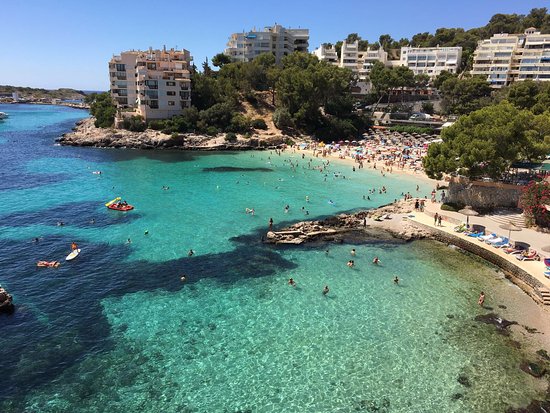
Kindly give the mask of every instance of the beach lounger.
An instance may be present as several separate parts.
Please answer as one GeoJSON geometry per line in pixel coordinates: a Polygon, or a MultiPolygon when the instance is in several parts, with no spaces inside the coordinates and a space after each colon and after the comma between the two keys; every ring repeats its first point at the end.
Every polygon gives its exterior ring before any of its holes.
{"type": "Polygon", "coordinates": [[[511,247],[506,247],[502,250],[507,254],[513,255],[517,254],[522,253],[526,250],[525,249],[517,247],[515,247],[509,246],[511,247]]]}
{"type": "Polygon", "coordinates": [[[459,225],[455,227],[454,226],[454,231],[457,232],[461,233],[465,231],[466,231],[466,225],[464,224],[460,224],[462,225],[459,225]]]}
{"type": "Polygon", "coordinates": [[[498,236],[494,233],[491,234],[478,237],[478,241],[479,240],[483,242],[484,242],[488,241],[497,237],[498,236]]]}
{"type": "Polygon", "coordinates": [[[466,233],[466,235],[470,237],[477,238],[483,235],[485,233],[483,232],[469,232],[471,233],[466,233]]]}
{"type": "Polygon", "coordinates": [[[532,261],[537,260],[539,259],[538,254],[536,250],[532,250],[525,254],[517,255],[516,258],[521,261],[532,261]]]}
{"type": "Polygon", "coordinates": [[[509,239],[505,237],[501,240],[503,241],[491,243],[492,246],[496,248],[505,248],[510,246],[509,239]]]}
{"type": "Polygon", "coordinates": [[[544,258],[544,264],[547,266],[545,267],[550,267],[550,258],[544,258]]]}
{"type": "Polygon", "coordinates": [[[497,238],[492,238],[485,241],[487,244],[492,245],[496,243],[499,243],[503,241],[503,238],[499,236],[495,237],[497,238]]]}

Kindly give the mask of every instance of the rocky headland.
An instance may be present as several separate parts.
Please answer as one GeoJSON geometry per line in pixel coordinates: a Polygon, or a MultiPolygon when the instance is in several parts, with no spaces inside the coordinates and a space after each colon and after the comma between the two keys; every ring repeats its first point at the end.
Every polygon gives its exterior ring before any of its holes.
{"type": "Polygon", "coordinates": [[[178,134],[168,135],[161,132],[149,129],[143,132],[134,132],[120,129],[108,128],[98,128],[94,126],[94,118],[89,118],[78,122],[72,132],[65,134],[57,140],[61,145],[99,147],[106,148],[157,149],[177,149],[210,151],[219,150],[254,150],[280,148],[292,138],[288,136],[266,132],[253,134],[250,138],[240,137],[234,142],[225,141],[225,134],[214,136],[195,134],[178,134]]]}

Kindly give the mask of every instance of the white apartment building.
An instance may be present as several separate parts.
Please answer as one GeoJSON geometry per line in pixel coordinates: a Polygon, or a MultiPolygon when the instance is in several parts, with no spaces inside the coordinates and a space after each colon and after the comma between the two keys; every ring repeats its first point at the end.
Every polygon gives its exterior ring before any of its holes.
{"type": "Polygon", "coordinates": [[[315,49],[312,53],[321,61],[325,61],[333,64],[338,65],[339,59],[335,47],[332,45],[322,44],[319,48],[315,49]]]}
{"type": "Polygon", "coordinates": [[[248,32],[236,33],[231,35],[224,53],[234,61],[238,61],[245,62],[250,61],[260,54],[265,53],[273,53],[278,64],[283,57],[295,51],[304,52],[308,52],[309,42],[309,29],[288,29],[276,24],[271,27],[267,27],[262,31],[253,30],[248,32]]]}
{"type": "Polygon", "coordinates": [[[550,34],[542,34],[534,28],[529,28],[522,34],[495,34],[491,38],[480,41],[474,55],[472,74],[486,76],[488,82],[495,88],[506,86],[515,81],[529,80],[540,81],[550,81],[550,34]]]}
{"type": "Polygon", "coordinates": [[[462,55],[462,47],[431,47],[427,48],[405,47],[401,47],[400,65],[405,66],[412,70],[415,75],[424,74],[428,75],[432,79],[439,75],[443,71],[447,71],[451,73],[456,73],[460,67],[462,55]]]}
{"type": "Polygon", "coordinates": [[[353,94],[365,94],[369,92],[371,87],[370,83],[368,79],[368,75],[374,63],[378,61],[388,66],[387,52],[382,49],[372,50],[369,48],[365,51],[359,51],[359,41],[351,43],[344,41],[342,44],[341,53],[339,59],[334,46],[327,47],[326,45],[322,45],[318,48],[314,50],[313,54],[319,58],[319,60],[328,62],[342,68],[347,68],[357,75],[357,81],[352,91],[353,94]]]}
{"type": "Polygon", "coordinates": [[[182,113],[183,109],[191,106],[191,94],[190,63],[192,59],[190,52],[184,49],[178,50],[170,49],[154,50],[150,48],[148,51],[127,51],[115,56],[109,61],[110,82],[110,92],[119,109],[119,114],[130,115],[140,115],[147,121],[154,119],[166,119],[182,113]]]}

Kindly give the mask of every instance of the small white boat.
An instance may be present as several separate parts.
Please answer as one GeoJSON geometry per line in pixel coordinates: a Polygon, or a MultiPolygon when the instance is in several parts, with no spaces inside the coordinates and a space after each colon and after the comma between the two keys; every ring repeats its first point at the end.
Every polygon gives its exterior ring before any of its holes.
{"type": "Polygon", "coordinates": [[[4,120],[4,119],[8,118],[8,114],[4,112],[0,112],[0,120],[4,120]]]}

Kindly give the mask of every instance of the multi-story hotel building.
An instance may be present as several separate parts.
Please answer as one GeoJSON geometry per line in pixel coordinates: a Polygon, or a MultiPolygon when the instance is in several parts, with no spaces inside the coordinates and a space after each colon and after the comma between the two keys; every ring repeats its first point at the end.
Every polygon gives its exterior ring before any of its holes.
{"type": "Polygon", "coordinates": [[[430,47],[426,48],[406,47],[401,47],[400,65],[405,66],[412,70],[415,75],[424,74],[428,75],[432,79],[439,75],[443,71],[447,71],[451,73],[456,73],[460,67],[462,55],[462,47],[430,47]]]}
{"type": "Polygon", "coordinates": [[[352,90],[352,94],[365,94],[369,92],[370,88],[370,83],[368,79],[368,74],[376,61],[388,65],[387,53],[382,48],[375,50],[368,49],[366,50],[359,50],[359,41],[349,43],[345,40],[342,44],[340,57],[338,57],[336,50],[333,46],[322,45],[312,53],[319,58],[319,60],[328,62],[342,68],[347,68],[357,75],[357,80],[352,90]]]}
{"type": "Polygon", "coordinates": [[[288,29],[276,24],[271,27],[267,27],[262,31],[253,30],[248,32],[236,33],[232,34],[228,42],[224,53],[234,61],[238,61],[245,62],[250,61],[260,54],[265,53],[272,53],[275,57],[278,64],[283,57],[295,51],[304,52],[308,52],[309,42],[309,29],[288,29]]]}
{"type": "Polygon", "coordinates": [[[506,86],[515,81],[529,80],[540,81],[550,81],[550,34],[542,34],[534,28],[529,28],[522,34],[495,34],[491,38],[480,41],[474,55],[472,74],[486,76],[488,82],[495,88],[506,86]]]}
{"type": "Polygon", "coordinates": [[[180,50],[169,49],[155,50],[151,49],[147,51],[126,51],[117,56],[113,56],[109,63],[110,81],[110,92],[119,109],[119,114],[140,115],[147,121],[153,119],[165,119],[182,113],[183,109],[190,107],[191,101],[190,63],[192,59],[190,52],[184,49],[180,50]]]}

